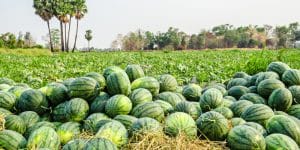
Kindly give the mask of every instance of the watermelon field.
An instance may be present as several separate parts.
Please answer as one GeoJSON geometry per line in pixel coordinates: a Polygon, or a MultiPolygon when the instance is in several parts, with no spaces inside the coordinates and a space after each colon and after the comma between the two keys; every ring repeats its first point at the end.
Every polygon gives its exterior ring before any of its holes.
{"type": "Polygon", "coordinates": [[[300,150],[300,50],[284,49],[282,50],[215,50],[193,51],[122,52],[62,53],[53,54],[49,53],[43,54],[28,51],[23,53],[4,53],[0,51],[0,149],[9,150],[27,149],[32,150],[44,149],[55,150],[118,150],[140,149],[169,150],[220,149],[243,150],[300,150]]]}

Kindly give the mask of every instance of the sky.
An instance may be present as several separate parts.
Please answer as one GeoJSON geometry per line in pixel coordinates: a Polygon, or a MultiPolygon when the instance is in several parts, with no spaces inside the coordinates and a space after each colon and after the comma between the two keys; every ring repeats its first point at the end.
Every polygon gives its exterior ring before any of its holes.
{"type": "MultiPolygon", "coordinates": [[[[155,33],[159,31],[165,31],[170,27],[176,27],[185,32],[190,34],[199,32],[203,29],[210,29],[214,26],[222,24],[232,24],[236,26],[253,24],[258,25],[270,24],[273,25],[283,25],[298,21],[300,23],[300,13],[299,8],[300,4],[300,0],[87,0],[88,13],[80,23],[78,42],[78,47],[87,47],[87,42],[84,38],[85,31],[89,29],[93,31],[93,38],[91,42],[91,46],[99,48],[108,48],[119,33],[124,35],[130,31],[135,31],[138,29],[148,30],[155,33]]],[[[32,6],[34,0],[0,0],[0,33],[11,32],[17,34],[21,31],[24,32],[31,32],[34,38],[38,43],[45,44],[45,41],[41,38],[47,34],[47,26],[45,22],[41,20],[38,16],[34,14],[34,10],[32,6]]],[[[59,28],[58,23],[55,18],[51,20],[51,28],[59,28]]],[[[73,29],[72,36],[76,30],[73,29]]],[[[75,21],[72,26],[75,27],[75,21]]]]}

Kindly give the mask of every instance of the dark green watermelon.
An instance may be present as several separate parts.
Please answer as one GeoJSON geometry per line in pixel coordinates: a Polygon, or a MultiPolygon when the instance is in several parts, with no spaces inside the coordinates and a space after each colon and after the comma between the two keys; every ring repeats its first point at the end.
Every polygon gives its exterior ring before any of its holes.
{"type": "Polygon", "coordinates": [[[131,82],[132,82],[137,79],[145,76],[144,72],[140,65],[128,65],[125,69],[125,71],[127,74],[131,82]]]}
{"type": "Polygon", "coordinates": [[[4,131],[0,131],[0,148],[2,148],[6,150],[16,150],[26,148],[27,142],[25,138],[19,133],[11,130],[2,130],[4,131]]]}

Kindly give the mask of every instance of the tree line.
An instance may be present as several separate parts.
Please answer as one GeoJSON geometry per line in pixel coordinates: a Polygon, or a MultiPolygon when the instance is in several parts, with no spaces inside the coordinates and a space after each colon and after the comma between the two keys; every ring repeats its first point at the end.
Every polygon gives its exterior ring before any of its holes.
{"type": "Polygon", "coordinates": [[[8,33],[1,34],[0,37],[0,48],[7,48],[11,49],[20,48],[43,48],[43,46],[36,43],[35,39],[32,36],[30,32],[26,32],[26,33],[19,32],[18,35],[12,34],[14,33],[6,32],[8,33]]]}
{"type": "Polygon", "coordinates": [[[235,27],[229,24],[225,24],[213,27],[211,30],[203,30],[199,33],[190,35],[182,31],[177,28],[170,27],[166,32],[162,32],[154,33],[150,31],[144,31],[140,29],[134,32],[129,32],[128,34],[124,35],[119,34],[116,39],[111,43],[111,49],[134,50],[181,50],[190,49],[197,50],[206,49],[229,48],[266,48],[270,49],[289,48],[294,48],[294,42],[300,40],[300,32],[299,23],[295,22],[288,25],[278,26],[272,27],[274,26],[268,25],[260,26],[254,25],[235,27]]]}

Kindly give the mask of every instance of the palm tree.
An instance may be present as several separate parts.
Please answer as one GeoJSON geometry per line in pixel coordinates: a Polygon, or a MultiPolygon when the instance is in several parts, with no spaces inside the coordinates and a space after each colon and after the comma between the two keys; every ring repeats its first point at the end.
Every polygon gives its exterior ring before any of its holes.
{"type": "Polygon", "coordinates": [[[79,24],[79,20],[81,20],[87,12],[87,7],[85,3],[85,0],[74,0],[74,6],[73,4],[75,11],[75,17],[77,21],[76,29],[75,40],[74,45],[72,51],[73,52],[75,51],[77,42],[78,32],[79,24]]]}
{"type": "Polygon", "coordinates": [[[68,33],[66,41],[66,50],[69,51],[69,47],[70,35],[71,27],[72,19],[74,16],[76,12],[75,9],[75,4],[76,4],[74,0],[72,0],[68,2],[68,8],[69,22],[68,33]]]}
{"type": "Polygon", "coordinates": [[[93,37],[92,36],[92,30],[87,30],[85,36],[85,37],[88,42],[88,51],[90,51],[90,41],[91,41],[93,37]]]}
{"type": "Polygon", "coordinates": [[[48,29],[50,41],[50,48],[51,52],[54,52],[52,40],[51,34],[50,23],[51,18],[52,20],[53,15],[53,11],[52,6],[50,0],[34,0],[34,2],[33,6],[35,9],[35,14],[39,15],[44,21],[46,21],[48,29]]]}

